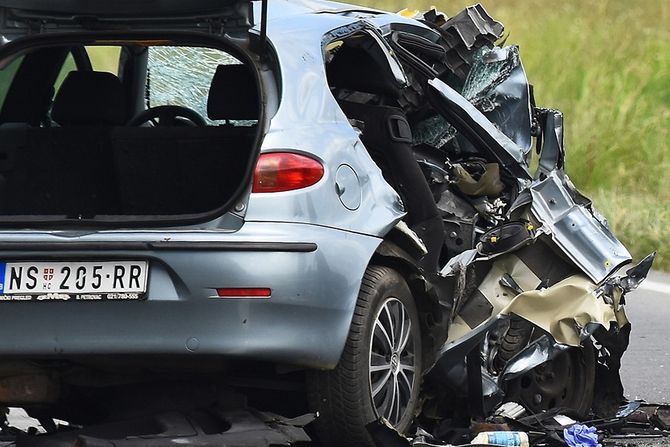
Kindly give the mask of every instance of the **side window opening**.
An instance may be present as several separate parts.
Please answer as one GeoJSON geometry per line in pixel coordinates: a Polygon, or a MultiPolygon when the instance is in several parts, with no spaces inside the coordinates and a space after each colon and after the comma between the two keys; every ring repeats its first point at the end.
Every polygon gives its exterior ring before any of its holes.
{"type": "Polygon", "coordinates": [[[362,33],[326,47],[326,70],[330,88],[344,113],[361,131],[361,140],[371,157],[380,168],[385,179],[398,193],[403,201],[407,214],[404,220],[422,239],[428,248],[428,254],[421,261],[422,266],[431,271],[436,270],[443,243],[443,237],[441,217],[426,179],[414,156],[412,131],[405,112],[400,103],[402,88],[388,63],[388,55],[378,42],[370,36],[362,33]]]}
{"type": "Polygon", "coordinates": [[[400,93],[400,87],[394,75],[387,64],[387,57],[384,51],[374,39],[365,33],[359,33],[341,41],[336,41],[326,46],[326,69],[329,86],[338,100],[342,99],[354,93],[356,102],[373,102],[379,104],[396,104],[400,93]],[[362,95],[367,95],[366,99],[362,95]]]}

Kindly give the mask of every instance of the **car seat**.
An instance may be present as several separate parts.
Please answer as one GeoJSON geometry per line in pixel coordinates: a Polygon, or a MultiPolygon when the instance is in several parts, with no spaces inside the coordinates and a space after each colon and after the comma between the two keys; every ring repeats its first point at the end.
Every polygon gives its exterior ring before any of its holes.
{"type": "Polygon", "coordinates": [[[241,64],[222,65],[218,65],[211,84],[207,104],[207,113],[210,120],[258,121],[260,113],[260,103],[257,85],[249,68],[241,64]]]}
{"type": "Polygon", "coordinates": [[[124,125],[127,120],[127,112],[124,89],[120,79],[113,73],[93,71],[71,71],[66,77],[56,95],[51,113],[52,120],[61,126],[117,126],[124,125]]]}

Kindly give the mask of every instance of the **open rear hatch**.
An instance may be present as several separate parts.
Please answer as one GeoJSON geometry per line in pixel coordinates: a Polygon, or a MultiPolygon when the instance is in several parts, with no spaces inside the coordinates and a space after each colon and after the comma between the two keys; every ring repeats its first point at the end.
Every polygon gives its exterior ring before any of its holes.
{"type": "MultiPolygon", "coordinates": [[[[262,84],[253,60],[246,53],[253,50],[239,43],[254,25],[252,3],[247,0],[0,0],[0,224],[75,222],[82,223],[144,225],[206,222],[225,213],[249,188],[263,126],[262,84]],[[184,109],[199,118],[187,125],[171,116],[166,123],[136,118],[163,106],[184,109]],[[113,48],[117,63],[111,67],[96,67],[95,48],[113,48]],[[173,79],[170,91],[158,87],[173,79]]],[[[266,17],[265,3],[260,17],[266,17]]],[[[261,41],[266,37],[261,25],[261,41]]]]}
{"type": "Polygon", "coordinates": [[[113,28],[118,29],[119,25],[129,26],[134,29],[185,28],[203,32],[226,33],[230,34],[246,31],[254,25],[253,20],[252,3],[248,0],[126,0],[103,1],[90,0],[0,0],[0,34],[4,39],[0,38],[0,42],[35,33],[81,30],[97,30],[113,28]]]}

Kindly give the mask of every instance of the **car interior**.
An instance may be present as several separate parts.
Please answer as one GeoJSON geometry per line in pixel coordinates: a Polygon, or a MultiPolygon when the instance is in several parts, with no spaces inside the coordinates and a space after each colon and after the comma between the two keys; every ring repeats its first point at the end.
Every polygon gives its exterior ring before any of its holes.
{"type": "Polygon", "coordinates": [[[225,51],[209,48],[177,45],[157,46],[142,42],[125,43],[114,46],[50,46],[28,51],[0,64],[0,215],[5,219],[53,219],[75,221],[131,216],[159,216],[197,215],[221,209],[235,195],[250,171],[260,111],[258,86],[250,69],[225,51]],[[154,58],[168,63],[152,63],[152,52],[163,56],[154,58]]]}

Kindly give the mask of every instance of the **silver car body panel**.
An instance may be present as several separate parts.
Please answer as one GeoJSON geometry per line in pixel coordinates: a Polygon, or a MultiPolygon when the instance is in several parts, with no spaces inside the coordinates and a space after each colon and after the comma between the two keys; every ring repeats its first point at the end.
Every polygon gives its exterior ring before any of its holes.
{"type": "Polygon", "coordinates": [[[536,180],[530,189],[533,200],[531,210],[534,216],[543,223],[542,230],[550,235],[559,248],[596,283],[601,282],[620,266],[631,261],[631,255],[606,226],[601,223],[592,213],[583,206],[575,203],[569,191],[571,183],[562,171],[554,170],[541,180],[536,180]]]}
{"type": "Polygon", "coordinates": [[[337,363],[345,342],[363,273],[381,239],[313,225],[247,222],[240,231],[233,233],[210,231],[156,232],[131,231],[101,232],[66,238],[55,232],[4,232],[0,234],[0,259],[57,259],[61,260],[92,259],[148,259],[150,272],[146,299],[141,301],[81,301],[1,302],[0,322],[3,332],[0,356],[18,355],[153,354],[212,354],[289,363],[319,368],[332,368],[337,363]],[[272,289],[271,298],[218,298],[216,287],[268,287],[272,289]],[[342,252],[347,253],[346,262],[342,262],[342,252]]]}
{"type": "MultiPolygon", "coordinates": [[[[281,100],[262,145],[262,152],[285,150],[307,153],[318,158],[326,167],[326,174],[318,184],[302,190],[282,193],[250,194],[245,218],[246,222],[278,221],[312,223],[375,236],[383,236],[405,215],[399,195],[383,178],[380,171],[360,141],[358,132],[352,127],[331,93],[326,79],[323,46],[323,37],[330,32],[362,21],[361,17],[354,13],[350,16],[317,12],[306,18],[308,11],[326,11],[326,2],[301,2],[311,4],[314,10],[286,2],[272,2],[268,27],[268,37],[276,52],[281,70],[281,78],[290,82],[283,82],[281,100]],[[351,187],[360,195],[360,205],[355,209],[345,206],[338,193],[336,173],[341,166],[350,167],[358,178],[358,185],[351,185],[346,194],[352,194],[351,187]]],[[[373,22],[363,22],[359,29],[373,22]]],[[[390,15],[394,19],[400,16],[390,15]]],[[[377,20],[381,25],[385,21],[377,20]]]]}

